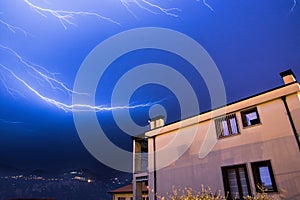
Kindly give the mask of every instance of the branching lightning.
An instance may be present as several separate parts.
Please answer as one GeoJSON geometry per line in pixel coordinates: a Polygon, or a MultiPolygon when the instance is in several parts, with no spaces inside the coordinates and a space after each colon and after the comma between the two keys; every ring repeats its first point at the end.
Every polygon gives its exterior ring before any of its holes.
{"type": "MultiPolygon", "coordinates": [[[[65,111],[70,111],[74,112],[79,111],[93,111],[97,112],[121,109],[128,109],[133,108],[150,106],[150,104],[145,104],[129,106],[106,107],[104,106],[95,106],[87,105],[83,104],[69,105],[47,97],[43,95],[39,92],[32,86],[19,76],[12,70],[6,66],[2,64],[0,64],[1,67],[8,72],[15,79],[28,89],[30,91],[42,100],[55,106],[65,111]]],[[[50,85],[52,89],[57,90],[65,91],[70,94],[70,93],[74,93],[82,95],[86,95],[88,94],[79,93],[70,89],[63,83],[55,78],[55,74],[51,73],[41,66],[37,66],[47,73],[44,73],[37,69],[36,66],[29,63],[16,52],[6,46],[0,45],[1,48],[6,50],[14,55],[20,62],[20,63],[26,67],[25,69],[30,70],[36,74],[30,73],[30,74],[37,79],[41,79],[45,81],[50,85]],[[56,85],[61,87],[54,86],[56,85]]],[[[5,85],[6,89],[11,93],[15,91],[5,85]]]]}
{"type": "Polygon", "coordinates": [[[9,87],[6,82],[7,82],[7,76],[4,76],[1,72],[0,75],[1,76],[0,80],[6,90],[11,96],[15,98],[17,95],[21,97],[25,97],[19,90],[15,89],[9,87]]]}
{"type": "Polygon", "coordinates": [[[34,78],[38,79],[42,79],[48,83],[51,87],[52,89],[56,90],[56,89],[70,93],[74,93],[78,94],[78,93],[68,88],[64,83],[60,81],[55,78],[55,73],[52,73],[47,70],[43,67],[38,65],[35,65],[31,64],[24,59],[15,51],[8,47],[4,46],[0,44],[0,46],[1,48],[6,50],[13,54],[20,62],[21,64],[25,66],[27,71],[30,70],[32,70],[36,75],[32,74],[34,73],[30,73],[34,78]],[[37,69],[37,67],[44,71],[44,73],[41,71],[37,69]],[[55,86],[55,85],[59,85],[60,87],[55,86]]]}
{"type": "Polygon", "coordinates": [[[23,0],[27,5],[39,14],[44,17],[47,17],[47,15],[51,15],[59,20],[62,25],[66,30],[67,28],[66,24],[72,25],[76,25],[72,22],[72,18],[73,20],[75,16],[92,16],[102,20],[105,20],[115,24],[120,25],[120,23],[108,17],[106,17],[97,13],[93,12],[76,11],[56,10],[41,7],[36,5],[32,3],[28,0],[23,0]]]}
{"type": "Polygon", "coordinates": [[[170,9],[164,8],[156,4],[154,4],[148,1],[144,0],[120,0],[121,4],[133,15],[135,16],[131,9],[130,10],[129,6],[131,3],[137,5],[139,8],[154,14],[156,14],[158,13],[150,9],[153,8],[157,10],[166,15],[174,17],[178,17],[178,15],[173,13],[172,11],[180,11],[180,9],[178,8],[168,8],[170,9]]]}
{"type": "MultiPolygon", "coordinates": [[[[39,98],[44,101],[55,106],[60,109],[66,111],[70,111],[74,112],[79,111],[94,111],[96,112],[113,110],[120,109],[127,109],[141,107],[146,107],[152,105],[151,103],[127,106],[108,107],[104,106],[95,106],[83,104],[78,104],[74,105],[61,102],[43,95],[37,90],[28,82],[13,70],[4,64],[0,64],[0,67],[10,74],[13,78],[19,82],[39,98]]],[[[22,56],[12,49],[0,44],[0,48],[7,51],[17,59],[20,66],[24,67],[24,70],[32,77],[39,82],[46,82],[50,86],[52,90],[59,90],[69,94],[79,93],[70,89],[62,82],[58,80],[55,76],[57,74],[49,72],[46,68],[39,65],[33,64],[25,60],[22,56]]],[[[108,17],[103,16],[97,13],[91,12],[75,11],[57,10],[41,7],[34,4],[29,0],[23,0],[28,6],[40,15],[44,17],[52,16],[58,19],[62,26],[66,29],[68,25],[75,25],[72,20],[77,16],[90,16],[95,17],[102,20],[106,20],[115,24],[120,25],[118,22],[108,17]]],[[[158,5],[149,2],[145,0],[120,0],[122,5],[126,7],[128,11],[132,12],[128,7],[130,3],[134,3],[140,8],[154,14],[157,14],[153,9],[157,10],[169,16],[176,17],[179,16],[171,12],[180,10],[176,8],[167,9],[163,8],[158,5]]],[[[10,24],[0,19],[0,23],[8,28],[12,33],[16,33],[18,31],[22,32],[26,37],[28,34],[24,29],[10,24]]],[[[2,76],[1,80],[4,86],[11,95],[17,94],[21,96],[25,96],[21,92],[8,86],[5,80],[5,76],[0,72],[0,76],[2,76]]],[[[81,95],[89,95],[87,94],[79,94],[81,95]]]]}
{"type": "MultiPolygon", "coordinates": [[[[86,105],[82,104],[74,105],[69,105],[45,96],[37,90],[23,78],[16,73],[16,71],[8,67],[4,64],[0,64],[0,67],[10,74],[15,79],[23,85],[30,91],[42,100],[55,106],[65,111],[76,111],[93,110],[97,112],[116,109],[126,109],[140,107],[150,106],[150,104],[145,104],[130,106],[111,107],[86,105]]],[[[62,91],[70,95],[70,94],[79,93],[70,89],[62,82],[57,79],[54,73],[49,72],[45,67],[31,63],[22,58],[17,52],[10,48],[0,44],[0,48],[7,51],[17,59],[19,63],[23,66],[25,71],[29,73],[31,77],[41,82],[46,82],[52,90],[57,90],[62,91]]],[[[63,10],[58,10],[42,7],[34,4],[29,0],[23,0],[23,2],[42,17],[46,17],[51,16],[56,18],[65,29],[67,29],[67,25],[76,25],[73,21],[75,17],[82,16],[86,16],[95,17],[101,20],[105,20],[114,24],[120,25],[120,23],[110,18],[94,12],[75,11],[63,10]]],[[[130,8],[131,3],[135,5],[139,8],[148,12],[155,14],[161,13],[173,17],[178,17],[179,8],[164,8],[157,4],[149,2],[149,0],[118,0],[126,9],[130,13],[134,16],[136,16],[130,8]]],[[[26,36],[28,35],[27,31],[19,27],[12,25],[1,19],[0,18],[0,23],[13,33],[22,32],[26,36]]],[[[15,93],[22,95],[22,93],[12,88],[10,88],[6,85],[5,76],[0,73],[2,83],[9,93],[13,95],[15,93]]],[[[201,2],[212,11],[214,11],[213,7],[205,0],[196,0],[201,2]]],[[[290,10],[293,12],[297,4],[297,0],[293,0],[293,5],[290,10]]],[[[87,94],[79,94],[81,95],[89,95],[87,94]]]]}
{"type": "Polygon", "coordinates": [[[0,19],[0,23],[8,28],[11,32],[16,33],[18,31],[22,32],[26,37],[28,34],[25,30],[21,28],[10,24],[0,19]]]}
{"type": "Polygon", "coordinates": [[[67,112],[68,111],[74,112],[81,111],[92,111],[97,112],[113,110],[124,109],[128,109],[142,107],[147,107],[151,105],[150,103],[130,106],[119,106],[113,107],[95,106],[83,104],[74,104],[69,105],[55,100],[44,96],[30,85],[29,84],[10,69],[4,65],[0,64],[1,67],[8,72],[17,80],[38,97],[42,100],[55,106],[67,112]]]}

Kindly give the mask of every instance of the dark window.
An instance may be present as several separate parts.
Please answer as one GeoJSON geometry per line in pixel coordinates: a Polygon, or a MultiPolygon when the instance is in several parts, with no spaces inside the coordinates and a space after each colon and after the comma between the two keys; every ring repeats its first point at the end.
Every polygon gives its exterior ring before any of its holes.
{"type": "Polygon", "coordinates": [[[126,197],[118,197],[118,200],[126,200],[126,197]]]}
{"type": "Polygon", "coordinates": [[[225,137],[236,134],[240,133],[239,132],[237,122],[235,114],[232,114],[221,117],[215,120],[215,124],[218,137],[218,138],[225,137]]]}
{"type": "Polygon", "coordinates": [[[256,107],[254,108],[252,108],[241,112],[241,116],[243,125],[243,127],[253,126],[251,125],[259,124],[260,122],[260,120],[258,112],[256,107]]]}
{"type": "Polygon", "coordinates": [[[275,181],[273,172],[270,161],[263,161],[259,162],[251,163],[251,165],[252,169],[257,192],[261,192],[262,188],[265,192],[275,192],[277,191],[277,187],[275,181]]]}
{"type": "Polygon", "coordinates": [[[228,197],[230,199],[242,199],[247,196],[251,194],[250,189],[248,177],[246,167],[246,165],[238,165],[234,166],[222,167],[222,171],[224,184],[225,193],[229,192],[228,197]]]}

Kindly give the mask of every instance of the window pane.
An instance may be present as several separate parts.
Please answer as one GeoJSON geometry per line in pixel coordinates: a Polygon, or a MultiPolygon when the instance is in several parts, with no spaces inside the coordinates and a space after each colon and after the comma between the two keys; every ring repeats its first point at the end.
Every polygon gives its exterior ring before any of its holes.
{"type": "Polygon", "coordinates": [[[259,170],[260,178],[262,186],[267,189],[273,189],[272,184],[272,183],[268,167],[266,166],[262,167],[260,167],[259,170]]]}
{"type": "Polygon", "coordinates": [[[215,120],[215,125],[218,138],[219,137],[224,137],[239,133],[238,127],[236,119],[235,114],[230,114],[223,117],[221,117],[215,120]]]}
{"type": "Polygon", "coordinates": [[[227,172],[229,185],[230,189],[231,197],[232,198],[234,199],[236,196],[240,196],[237,194],[239,194],[238,185],[236,176],[235,169],[228,169],[227,172]]]}
{"type": "Polygon", "coordinates": [[[232,132],[232,134],[234,134],[238,133],[237,124],[236,123],[236,119],[235,118],[231,118],[230,121],[231,128],[232,132]]]}
{"type": "Polygon", "coordinates": [[[261,161],[259,162],[251,163],[252,167],[253,174],[257,192],[261,192],[261,189],[265,189],[265,192],[276,192],[277,190],[277,188],[273,173],[270,161],[261,161]]]}
{"type": "Polygon", "coordinates": [[[243,164],[241,165],[231,166],[222,168],[222,172],[224,177],[224,186],[225,192],[230,192],[229,199],[243,199],[243,196],[248,196],[251,192],[249,188],[249,183],[247,175],[246,167],[247,166],[243,164]]]}
{"type": "Polygon", "coordinates": [[[228,136],[229,134],[227,122],[225,120],[223,121],[222,121],[223,135],[224,136],[228,136]]]}
{"type": "Polygon", "coordinates": [[[246,197],[248,195],[249,195],[248,187],[247,183],[246,176],[244,169],[245,168],[240,167],[239,170],[240,179],[241,183],[243,196],[246,197]]]}
{"type": "Polygon", "coordinates": [[[246,115],[248,125],[253,125],[259,123],[259,120],[256,112],[253,112],[246,115]]]}
{"type": "Polygon", "coordinates": [[[243,126],[245,127],[253,125],[260,123],[260,121],[258,113],[257,108],[254,108],[250,109],[246,111],[241,112],[243,122],[243,126]]]}

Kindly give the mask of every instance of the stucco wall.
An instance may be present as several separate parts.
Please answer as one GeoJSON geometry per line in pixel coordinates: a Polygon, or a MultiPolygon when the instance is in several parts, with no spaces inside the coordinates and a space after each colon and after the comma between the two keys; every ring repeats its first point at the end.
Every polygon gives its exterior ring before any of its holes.
{"type": "Polygon", "coordinates": [[[295,125],[298,136],[299,138],[300,136],[300,93],[299,91],[297,95],[291,95],[287,96],[286,100],[288,105],[290,109],[291,114],[295,125]]]}

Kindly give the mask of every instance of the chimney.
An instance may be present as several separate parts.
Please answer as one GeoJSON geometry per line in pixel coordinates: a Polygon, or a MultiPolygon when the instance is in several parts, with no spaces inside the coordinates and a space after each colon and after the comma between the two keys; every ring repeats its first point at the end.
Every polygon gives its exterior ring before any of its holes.
{"type": "Polygon", "coordinates": [[[290,69],[287,70],[282,72],[281,71],[280,75],[282,78],[284,82],[284,84],[288,84],[291,83],[296,82],[296,78],[292,70],[290,69]]]}
{"type": "Polygon", "coordinates": [[[160,115],[161,116],[158,116],[154,118],[153,118],[150,120],[149,121],[150,130],[157,129],[155,128],[163,127],[165,125],[164,116],[160,115]]]}

